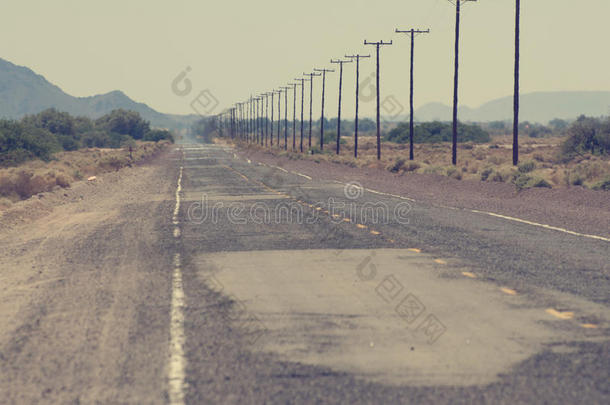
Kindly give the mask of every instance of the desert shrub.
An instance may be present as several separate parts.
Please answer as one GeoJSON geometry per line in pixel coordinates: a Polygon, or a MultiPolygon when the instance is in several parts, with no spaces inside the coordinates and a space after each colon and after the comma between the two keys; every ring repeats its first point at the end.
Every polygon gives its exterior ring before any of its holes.
{"type": "Polygon", "coordinates": [[[518,171],[521,173],[528,173],[533,171],[536,167],[536,165],[534,161],[527,161],[520,163],[518,166],[518,171]]]}
{"type": "Polygon", "coordinates": [[[597,190],[601,190],[610,191],[610,176],[600,181],[592,186],[592,189],[597,190]]]}
{"type": "Polygon", "coordinates": [[[403,166],[403,170],[408,171],[406,172],[411,172],[415,171],[420,168],[420,164],[419,164],[415,162],[409,162],[403,166]]]}
{"type": "Polygon", "coordinates": [[[403,167],[405,165],[406,161],[404,158],[398,158],[393,164],[388,167],[388,170],[391,172],[396,173],[400,171],[403,167]]]}
{"type": "Polygon", "coordinates": [[[565,159],[569,159],[584,153],[590,153],[596,155],[605,155],[610,154],[610,118],[603,121],[599,119],[582,116],[567,129],[568,136],[561,147],[562,154],[565,159]]]}
{"type": "Polygon", "coordinates": [[[541,154],[537,153],[533,155],[533,159],[536,161],[540,162],[544,162],[545,161],[545,157],[541,154]]]}
{"type": "Polygon", "coordinates": [[[169,140],[173,142],[174,140],[173,135],[168,131],[166,130],[154,129],[144,134],[143,139],[145,141],[152,141],[157,142],[161,140],[169,140]]]}
{"type": "Polygon", "coordinates": [[[472,151],[472,153],[473,157],[477,160],[483,160],[486,158],[487,154],[483,149],[479,148],[478,148],[472,151]]]}
{"type": "Polygon", "coordinates": [[[446,170],[446,176],[459,180],[463,179],[462,178],[462,174],[459,170],[454,167],[451,167],[446,170]]]}
{"type": "Polygon", "coordinates": [[[504,160],[501,156],[493,155],[489,157],[489,162],[495,165],[500,165],[502,164],[504,160]]]}
{"type": "Polygon", "coordinates": [[[489,177],[493,172],[493,169],[491,168],[485,168],[481,173],[481,180],[483,181],[487,181],[489,177]]]}

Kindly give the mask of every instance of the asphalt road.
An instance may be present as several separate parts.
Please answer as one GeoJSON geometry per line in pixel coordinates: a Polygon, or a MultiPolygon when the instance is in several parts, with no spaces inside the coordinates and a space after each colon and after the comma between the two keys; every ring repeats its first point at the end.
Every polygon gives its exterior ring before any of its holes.
{"type": "Polygon", "coordinates": [[[0,304],[0,403],[351,403],[608,403],[610,399],[610,257],[609,242],[464,210],[419,203],[406,196],[390,196],[349,184],[317,179],[241,159],[228,148],[209,145],[183,145],[152,167],[108,186],[110,193],[58,208],[50,218],[36,221],[28,228],[1,237],[0,304]]]}

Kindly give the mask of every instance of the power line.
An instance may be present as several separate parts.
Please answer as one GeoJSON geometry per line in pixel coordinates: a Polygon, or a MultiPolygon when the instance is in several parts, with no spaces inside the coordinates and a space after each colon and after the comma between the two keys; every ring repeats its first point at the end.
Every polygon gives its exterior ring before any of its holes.
{"type": "Polygon", "coordinates": [[[359,66],[361,58],[370,58],[370,55],[361,55],[358,54],[354,55],[344,56],[351,59],[356,59],[356,107],[355,118],[354,149],[354,157],[357,158],[358,154],[358,125],[359,103],[359,66]]]}
{"type": "Polygon", "coordinates": [[[412,29],[404,31],[396,29],[395,32],[398,33],[404,33],[410,35],[411,44],[410,63],[410,129],[409,140],[410,144],[409,151],[409,159],[412,160],[414,159],[414,92],[414,54],[415,36],[418,34],[426,34],[430,32],[430,29],[424,30],[418,30],[412,29]]]}
{"type": "Polygon", "coordinates": [[[376,46],[376,57],[377,62],[376,77],[376,82],[377,104],[376,108],[377,132],[377,159],[380,160],[381,158],[381,147],[380,124],[380,47],[386,45],[392,45],[392,41],[386,42],[382,41],[376,42],[369,42],[365,40],[363,45],[372,45],[376,46]]]}

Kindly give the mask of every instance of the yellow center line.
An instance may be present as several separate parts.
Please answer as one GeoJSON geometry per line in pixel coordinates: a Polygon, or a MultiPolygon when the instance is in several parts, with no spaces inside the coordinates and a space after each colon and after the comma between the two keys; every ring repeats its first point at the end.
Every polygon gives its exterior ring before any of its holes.
{"type": "Polygon", "coordinates": [[[446,265],[448,263],[444,260],[440,259],[434,259],[434,262],[438,264],[446,265]]]}
{"type": "Polygon", "coordinates": [[[350,222],[352,221],[348,218],[343,218],[343,221],[346,222],[350,222]]]}
{"type": "Polygon", "coordinates": [[[567,312],[561,312],[551,308],[545,310],[545,312],[551,315],[560,319],[566,320],[571,319],[574,317],[574,313],[566,311],[567,312]]]}
{"type": "Polygon", "coordinates": [[[417,253],[421,253],[421,249],[415,248],[411,248],[407,249],[407,250],[417,253]]]}
{"type": "Polygon", "coordinates": [[[500,290],[505,293],[509,295],[517,295],[517,292],[515,290],[503,287],[501,287],[500,290]]]}
{"type": "Polygon", "coordinates": [[[370,233],[374,235],[379,235],[380,233],[380,232],[373,230],[371,230],[370,233]]]}
{"type": "Polygon", "coordinates": [[[598,325],[589,323],[585,323],[580,325],[582,326],[581,327],[588,329],[597,329],[598,327],[598,325]]]}
{"type": "Polygon", "coordinates": [[[473,279],[478,277],[473,273],[469,272],[462,272],[461,274],[466,277],[472,278],[473,278],[473,279]]]}
{"type": "Polygon", "coordinates": [[[356,224],[357,227],[361,229],[366,229],[367,227],[366,225],[360,224],[356,224]]]}

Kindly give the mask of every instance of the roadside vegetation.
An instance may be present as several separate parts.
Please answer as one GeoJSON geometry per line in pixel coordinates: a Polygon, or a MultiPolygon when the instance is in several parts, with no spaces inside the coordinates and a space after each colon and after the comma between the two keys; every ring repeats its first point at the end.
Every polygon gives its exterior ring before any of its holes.
{"type": "MultiPolygon", "coordinates": [[[[351,166],[384,169],[399,175],[422,174],[437,174],[461,180],[510,183],[518,190],[529,188],[550,188],[580,186],[597,190],[610,190],[610,118],[601,119],[582,116],[570,124],[561,120],[553,120],[548,126],[525,123],[527,127],[521,137],[520,164],[516,167],[512,165],[512,137],[508,134],[512,128],[504,123],[491,123],[484,125],[462,125],[460,135],[462,142],[458,144],[458,166],[451,165],[451,145],[447,140],[447,124],[437,123],[424,123],[417,126],[415,132],[415,161],[408,160],[408,124],[399,124],[389,131],[382,144],[382,161],[376,160],[376,142],[374,136],[361,136],[358,149],[359,155],[358,160],[353,157],[353,139],[350,135],[342,138],[341,153],[338,157],[334,152],[335,141],[326,146],[321,153],[316,137],[312,153],[302,154],[275,148],[267,150],[276,155],[292,159],[308,159],[317,162],[326,161],[351,166]]],[[[258,150],[259,146],[243,143],[244,147],[258,150]]]]}
{"type": "Polygon", "coordinates": [[[58,111],[54,109],[48,109],[38,114],[26,116],[20,120],[0,120],[0,167],[8,167],[17,165],[32,159],[39,159],[45,161],[49,161],[55,153],[63,151],[72,151],[84,148],[120,148],[126,146],[133,145],[135,141],[155,141],[166,140],[173,141],[172,135],[169,131],[150,128],[149,122],[142,119],[138,113],[119,109],[114,111],[95,120],[84,117],[74,117],[67,113],[58,111]]]}
{"type": "Polygon", "coordinates": [[[141,118],[138,113],[122,110],[116,110],[96,120],[83,117],[73,117],[68,114],[50,108],[38,114],[24,117],[21,121],[9,120],[0,120],[0,209],[8,207],[15,201],[26,199],[38,193],[69,187],[72,182],[88,178],[104,172],[117,170],[153,155],[173,141],[172,134],[165,130],[151,129],[149,123],[141,118]]]}

